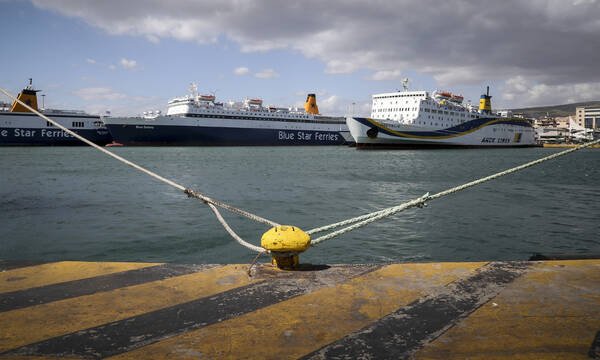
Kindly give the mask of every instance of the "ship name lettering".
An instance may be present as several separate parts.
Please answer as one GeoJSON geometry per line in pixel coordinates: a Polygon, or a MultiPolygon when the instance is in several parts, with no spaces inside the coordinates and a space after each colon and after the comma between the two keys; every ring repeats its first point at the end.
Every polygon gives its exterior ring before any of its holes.
{"type": "Polygon", "coordinates": [[[50,130],[42,129],[41,132],[41,136],[44,137],[70,137],[73,136],[69,134],[62,130],[50,130]]]}
{"type": "Polygon", "coordinates": [[[310,133],[305,133],[302,131],[298,131],[297,135],[299,140],[303,140],[310,141],[312,137],[312,134],[310,133]]]}
{"type": "Polygon", "coordinates": [[[337,141],[338,139],[338,135],[336,134],[332,134],[328,133],[326,134],[318,133],[319,132],[315,133],[315,140],[324,141],[337,141]]]}
{"type": "Polygon", "coordinates": [[[494,143],[496,142],[496,138],[484,137],[481,142],[484,143],[494,143]]]}
{"type": "Polygon", "coordinates": [[[6,137],[8,136],[8,132],[7,130],[3,130],[1,131],[0,132],[0,136],[6,137]]]}
{"type": "Polygon", "coordinates": [[[293,133],[288,133],[284,131],[279,131],[278,136],[279,140],[294,140],[295,134],[293,133]]]}
{"type": "Polygon", "coordinates": [[[14,136],[17,137],[34,137],[36,131],[34,130],[29,130],[16,128],[15,130],[14,128],[14,136]]]}
{"type": "Polygon", "coordinates": [[[498,143],[510,143],[510,139],[508,138],[499,138],[498,141],[498,143]]]}

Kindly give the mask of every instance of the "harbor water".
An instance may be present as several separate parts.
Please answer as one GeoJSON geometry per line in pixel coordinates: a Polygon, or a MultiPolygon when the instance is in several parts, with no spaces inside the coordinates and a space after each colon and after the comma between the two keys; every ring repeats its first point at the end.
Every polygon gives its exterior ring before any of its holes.
{"type": "MultiPolygon", "coordinates": [[[[237,244],[220,225],[211,211],[204,203],[88,147],[0,147],[0,260],[38,260],[137,261],[191,263],[249,263],[255,254],[237,244]]],[[[291,224],[306,230],[412,200],[428,192],[435,193],[562,150],[549,148],[363,151],[341,146],[323,147],[127,147],[110,149],[120,155],[178,183],[219,200],[283,224],[291,224]]],[[[441,199],[431,201],[427,207],[409,210],[313,247],[301,256],[302,263],[352,263],[523,260],[535,253],[600,254],[600,154],[597,149],[584,149],[441,199]]],[[[223,211],[233,228],[247,241],[257,244],[268,227],[223,211]]]]}

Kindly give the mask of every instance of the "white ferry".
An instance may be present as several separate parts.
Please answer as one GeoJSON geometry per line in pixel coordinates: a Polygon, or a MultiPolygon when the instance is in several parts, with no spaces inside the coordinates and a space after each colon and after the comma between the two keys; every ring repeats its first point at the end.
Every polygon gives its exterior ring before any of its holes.
{"type": "Polygon", "coordinates": [[[481,95],[479,108],[463,104],[463,96],[444,91],[435,91],[431,94],[425,91],[408,91],[406,79],[403,91],[372,95],[372,107],[371,118],[346,117],[346,122],[358,148],[380,147],[395,148],[430,147],[520,147],[536,145],[535,132],[531,121],[521,117],[513,117],[511,112],[493,113],[491,109],[491,99],[488,86],[486,94],[481,95]]]}
{"type": "Polygon", "coordinates": [[[262,100],[257,98],[247,99],[243,102],[232,102],[225,103],[217,102],[214,95],[196,94],[197,86],[192,83],[190,95],[169,100],[166,115],[162,115],[160,111],[152,111],[136,117],[106,117],[104,121],[116,144],[127,145],[173,145],[182,146],[195,145],[199,146],[212,145],[334,145],[344,144],[352,140],[344,118],[319,115],[315,94],[309,94],[304,109],[263,106],[262,100]]]}
{"type": "MultiPolygon", "coordinates": [[[[7,103],[0,103],[0,146],[5,145],[86,145],[86,144],[30,111],[15,100],[11,105],[7,103]]],[[[72,110],[38,109],[37,94],[40,90],[33,90],[32,79],[29,79],[29,85],[18,94],[18,99],[67,128],[88,139],[100,145],[110,143],[112,139],[100,116],[88,114],[82,111],[72,110]]]]}

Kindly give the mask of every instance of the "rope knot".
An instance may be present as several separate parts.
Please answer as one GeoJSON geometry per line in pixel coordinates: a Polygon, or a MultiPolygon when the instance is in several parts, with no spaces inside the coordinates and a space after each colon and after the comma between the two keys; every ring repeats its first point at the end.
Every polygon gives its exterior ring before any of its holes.
{"type": "Polygon", "coordinates": [[[196,198],[203,201],[205,204],[209,204],[209,203],[205,197],[191,189],[187,188],[184,191],[184,192],[188,197],[192,198],[196,198]]]}

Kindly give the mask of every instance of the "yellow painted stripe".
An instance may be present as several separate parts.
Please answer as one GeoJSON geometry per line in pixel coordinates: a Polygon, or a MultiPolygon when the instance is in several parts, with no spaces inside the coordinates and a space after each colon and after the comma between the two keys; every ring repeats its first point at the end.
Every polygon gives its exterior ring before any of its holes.
{"type": "Polygon", "coordinates": [[[596,334],[600,329],[600,260],[579,260],[573,261],[546,262],[539,264],[531,271],[513,282],[496,297],[416,354],[416,359],[439,359],[458,358],[481,359],[556,359],[587,358],[587,354],[596,334]]]}
{"type": "Polygon", "coordinates": [[[311,352],[365,326],[370,323],[417,299],[433,289],[444,285],[459,277],[466,277],[485,263],[447,263],[443,264],[413,264],[391,265],[341,284],[321,289],[309,294],[301,296],[219,323],[126,353],[113,357],[119,359],[127,359],[216,358],[239,359],[247,358],[268,359],[296,358],[311,352]]]}
{"type": "Polygon", "coordinates": [[[52,360],[65,359],[67,358],[61,357],[56,357],[38,356],[12,355],[8,356],[4,355],[6,356],[1,356],[0,359],[5,360],[52,360]]]}
{"type": "Polygon", "coordinates": [[[526,120],[518,118],[498,118],[494,120],[491,120],[469,130],[454,134],[441,136],[423,136],[406,133],[393,130],[387,127],[381,123],[377,121],[370,118],[366,118],[367,121],[376,126],[387,131],[396,135],[409,138],[426,139],[446,139],[460,136],[472,133],[484,127],[509,120],[513,121],[526,122],[526,120]]]}
{"type": "Polygon", "coordinates": [[[17,291],[42,286],[58,283],[105,275],[152,266],[159,265],[159,263],[137,263],[115,262],[89,262],[65,261],[21,268],[0,272],[0,293],[17,291]]]}
{"type": "Polygon", "coordinates": [[[249,280],[244,265],[229,265],[196,273],[114,290],[81,297],[63,300],[8,312],[0,313],[0,323],[2,327],[0,334],[0,352],[46,339],[153,311],[163,308],[205,297],[255,282],[257,280],[249,280]]]}

